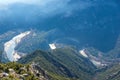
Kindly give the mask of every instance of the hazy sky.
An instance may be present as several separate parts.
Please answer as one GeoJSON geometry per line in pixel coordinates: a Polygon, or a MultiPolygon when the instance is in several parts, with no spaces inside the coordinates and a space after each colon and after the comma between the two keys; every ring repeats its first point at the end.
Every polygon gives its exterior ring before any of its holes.
{"type": "Polygon", "coordinates": [[[31,8],[34,6],[38,13],[39,11],[42,15],[42,13],[46,15],[47,13],[47,15],[51,15],[52,13],[52,15],[62,13],[66,13],[71,14],[72,12],[72,11],[80,9],[78,10],[80,10],[84,9],[92,5],[91,4],[90,2],[86,2],[80,1],[79,2],[77,1],[73,3],[70,3],[71,0],[0,0],[0,10],[4,11],[3,10],[7,11],[7,10],[11,12],[12,13],[21,11],[21,9],[26,10],[27,10],[28,7],[26,9],[26,6],[29,6],[30,9],[31,8]],[[19,5],[20,6],[21,6],[23,7],[19,7],[19,9],[17,9],[15,8],[19,5]],[[11,8],[12,5],[12,10],[11,8]],[[16,3],[17,5],[16,7],[16,3]],[[21,5],[25,5],[23,6],[21,5]],[[31,5],[32,7],[30,7],[31,5]]]}
{"type": "MultiPolygon", "coordinates": [[[[11,5],[17,3],[32,4],[45,4],[50,1],[54,1],[52,0],[0,0],[0,5],[4,6],[11,5]]],[[[58,0],[56,0],[56,1],[57,1],[58,0]]]]}

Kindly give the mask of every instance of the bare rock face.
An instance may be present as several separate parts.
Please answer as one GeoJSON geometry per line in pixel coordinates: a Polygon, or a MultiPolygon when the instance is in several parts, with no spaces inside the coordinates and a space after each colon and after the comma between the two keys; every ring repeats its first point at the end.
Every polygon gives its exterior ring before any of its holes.
{"type": "Polygon", "coordinates": [[[8,60],[12,61],[16,61],[22,57],[16,52],[18,51],[15,51],[16,46],[19,44],[24,37],[30,34],[30,31],[28,31],[23,33],[22,33],[14,37],[9,41],[4,44],[4,53],[2,54],[6,54],[6,55],[8,59],[8,60]]]}

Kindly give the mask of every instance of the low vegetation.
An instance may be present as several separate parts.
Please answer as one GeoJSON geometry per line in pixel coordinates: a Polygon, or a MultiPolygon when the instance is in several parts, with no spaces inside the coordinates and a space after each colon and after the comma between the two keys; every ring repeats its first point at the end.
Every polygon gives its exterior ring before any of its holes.
{"type": "Polygon", "coordinates": [[[10,63],[3,64],[2,62],[0,65],[0,80],[22,80],[20,79],[25,80],[44,80],[34,74],[34,71],[32,71],[32,67],[29,65],[25,65],[18,63],[14,62],[10,62],[10,63]]]}

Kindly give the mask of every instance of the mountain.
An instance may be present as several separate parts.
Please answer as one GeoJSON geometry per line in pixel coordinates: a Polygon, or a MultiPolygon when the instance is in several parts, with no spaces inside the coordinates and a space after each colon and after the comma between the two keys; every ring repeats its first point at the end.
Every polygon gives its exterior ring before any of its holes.
{"type": "MultiPolygon", "coordinates": [[[[49,74],[51,76],[54,78],[60,77],[62,78],[57,80],[61,80],[63,77],[68,78],[72,80],[77,79],[84,80],[88,79],[86,80],[91,80],[93,75],[94,75],[96,67],[91,63],[92,62],[88,60],[90,59],[85,58],[80,55],[80,53],[79,53],[74,50],[70,48],[67,48],[63,49],[57,49],[50,52],[46,52],[39,50],[36,51],[31,54],[20,59],[19,62],[24,63],[30,63],[35,62],[35,63],[43,68],[43,70],[46,70],[49,74]]],[[[54,79],[52,80],[56,80],[56,79],[54,79]]]]}
{"type": "Polygon", "coordinates": [[[28,1],[29,2],[22,2],[24,1],[19,2],[11,1],[9,5],[5,6],[10,2],[7,3],[3,2],[0,3],[4,3],[0,9],[0,20],[0,27],[2,28],[0,31],[0,51],[4,51],[4,44],[9,41],[16,36],[27,31],[32,31],[32,34],[23,38],[19,44],[15,47],[15,50],[20,53],[28,54],[38,49],[48,50],[49,48],[49,44],[53,44],[53,43],[60,46],[60,47],[69,46],[73,46],[77,48],[77,50],[80,50],[85,47],[92,47],[104,53],[108,53],[110,51],[115,48],[116,42],[120,34],[119,22],[120,16],[119,17],[120,9],[119,4],[120,4],[118,0],[112,1],[114,0],[76,0],[78,1],[69,0],[63,1],[65,0],[59,1],[61,0],[53,0],[54,3],[51,3],[51,1],[36,2],[36,1],[32,3],[28,1]],[[54,8],[53,4],[57,4],[60,3],[59,5],[54,8]],[[43,5],[40,4],[44,3],[43,4],[43,5]]]}
{"type": "Polygon", "coordinates": [[[84,80],[114,80],[118,79],[119,80],[120,76],[119,78],[120,73],[119,71],[120,67],[119,63],[112,63],[112,61],[107,62],[108,60],[105,62],[104,63],[105,59],[104,58],[100,57],[100,52],[97,51],[97,50],[90,48],[90,51],[89,49],[81,50],[82,54],[78,52],[72,48],[68,48],[68,47],[66,48],[61,48],[53,50],[49,52],[41,51],[42,50],[37,50],[34,52],[20,59],[18,62],[26,64],[27,63],[31,64],[32,62],[36,63],[36,65],[40,67],[47,72],[49,76],[50,76],[52,80],[84,80]],[[91,54],[91,52],[97,53],[95,54],[91,54]],[[105,64],[107,65],[103,65],[103,63],[105,64]],[[99,53],[98,55],[96,54],[99,53]],[[93,60],[95,61],[90,61],[93,60]],[[99,67],[97,66],[100,65],[99,67]],[[84,50],[84,54],[83,52],[84,50]],[[86,57],[85,55],[86,53],[86,57]],[[103,59],[103,61],[101,60],[103,59]]]}
{"type": "MultiPolygon", "coordinates": [[[[49,78],[47,79],[56,80],[99,80],[99,79],[103,80],[107,79],[114,80],[119,78],[119,74],[120,52],[120,23],[120,0],[28,0],[6,0],[2,1],[0,0],[0,62],[7,64],[0,64],[6,67],[10,65],[6,62],[18,62],[26,64],[33,65],[34,67],[33,71],[45,74],[43,77],[47,76],[49,78]]],[[[16,73],[18,72],[13,71],[16,73]]],[[[4,72],[4,70],[1,71],[4,72]]]]}
{"type": "Polygon", "coordinates": [[[51,40],[52,42],[56,41],[61,42],[64,37],[65,39],[64,39],[67,43],[66,39],[71,39],[69,41],[73,40],[76,41],[80,48],[82,47],[89,46],[98,49],[103,52],[108,52],[112,49],[113,49],[116,43],[116,41],[119,35],[120,29],[119,27],[120,23],[119,24],[120,19],[119,12],[120,14],[120,9],[119,4],[120,4],[118,0],[112,1],[114,0],[79,0],[75,1],[71,0],[63,1],[65,0],[54,0],[52,4],[50,1],[43,2],[45,4],[42,7],[40,2],[38,2],[37,7],[36,4],[26,4],[26,1],[24,4],[23,2],[15,4],[9,4],[11,5],[7,6],[7,10],[3,8],[1,11],[1,20],[0,27],[2,27],[2,30],[0,30],[1,34],[5,33],[9,31],[13,31],[17,32],[17,30],[23,30],[23,32],[32,29],[34,30],[35,29],[39,31],[40,32],[45,31],[43,32],[47,32],[54,29],[58,29],[59,30],[53,33],[55,34],[50,35],[49,38],[49,40],[51,36],[53,37],[57,35],[60,36],[56,39],[57,38],[52,38],[51,40]],[[57,4],[60,3],[55,9],[53,4],[57,4]],[[48,3],[46,2],[49,2],[49,5],[45,5],[48,3]],[[4,11],[4,15],[3,13],[4,11]]]}
{"type": "Polygon", "coordinates": [[[119,80],[120,78],[120,64],[116,64],[109,67],[109,68],[104,71],[103,71],[98,74],[97,75],[95,78],[97,80],[119,80]]]}
{"type": "Polygon", "coordinates": [[[61,35],[54,34],[58,32],[60,33],[61,31],[57,29],[53,29],[49,31],[40,31],[34,30],[28,31],[29,32],[31,33],[26,36],[21,37],[23,38],[16,37],[19,36],[21,36],[22,33],[26,33],[27,31],[21,33],[20,32],[20,31],[17,32],[11,31],[2,35],[1,36],[1,43],[0,48],[1,46],[1,51],[6,55],[3,55],[9,59],[14,57],[15,58],[11,60],[19,60],[16,58],[18,58],[25,55],[29,54],[37,49],[41,49],[47,51],[51,49],[50,43],[51,44],[55,44],[53,45],[57,48],[63,48],[68,46],[69,47],[73,47],[78,51],[82,50],[80,49],[85,49],[90,50],[87,52],[93,55],[93,56],[100,57],[96,55],[98,55],[98,53],[102,53],[103,54],[99,54],[103,56],[101,60],[106,58],[106,60],[110,60],[112,55],[112,57],[114,58],[112,59],[116,59],[116,57],[113,57],[113,56],[118,55],[119,57],[119,36],[116,41],[115,47],[108,52],[104,52],[94,47],[90,48],[92,47],[88,45],[86,46],[82,46],[79,41],[74,38],[64,37],[64,34],[59,34],[61,35]],[[10,46],[10,49],[6,44],[10,43],[12,47],[14,45],[12,44],[11,43],[11,42],[16,44],[16,46],[12,48],[12,51],[10,46]],[[12,55],[14,54],[6,54],[6,52],[10,52],[9,49],[16,54],[12,55]],[[16,43],[16,41],[17,40],[20,42],[18,43],[16,43]],[[16,40],[13,40],[15,37],[16,39],[16,40]]]}
{"type": "MultiPolygon", "coordinates": [[[[22,58],[18,61],[19,63],[14,62],[6,63],[7,64],[0,63],[0,69],[1,67],[0,74],[0,79],[3,80],[15,79],[32,80],[87,80],[117,80],[115,79],[119,80],[120,76],[120,70],[119,72],[120,66],[120,64],[113,64],[102,68],[98,68],[91,62],[89,58],[89,54],[87,53],[86,54],[88,57],[85,57],[85,56],[75,51],[74,49],[68,47],[63,49],[58,49],[48,52],[43,51],[39,50],[37,50],[34,52],[22,58]],[[25,64],[20,64],[20,63],[24,63],[25,64]]],[[[81,53],[83,51],[82,49],[81,53]]],[[[86,51],[85,49],[85,52],[88,52],[86,51]]]]}

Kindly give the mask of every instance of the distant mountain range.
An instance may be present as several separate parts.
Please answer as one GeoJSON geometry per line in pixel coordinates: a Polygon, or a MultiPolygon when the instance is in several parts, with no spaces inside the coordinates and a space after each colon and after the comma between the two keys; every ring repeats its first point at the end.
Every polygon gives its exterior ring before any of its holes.
{"type": "MultiPolygon", "coordinates": [[[[50,15],[49,17],[41,17],[40,15],[39,8],[35,6],[19,4],[10,6],[8,9],[9,10],[1,10],[4,11],[6,13],[6,17],[2,12],[0,15],[1,15],[1,19],[0,26],[2,29],[0,32],[2,34],[7,32],[8,31],[13,31],[17,32],[16,30],[26,31],[32,29],[36,29],[41,32],[42,31],[48,32],[49,31],[53,29],[57,29],[58,30],[56,34],[50,35],[50,37],[57,36],[63,39],[64,38],[70,38],[74,39],[79,42],[79,46],[82,47],[87,46],[91,46],[96,48],[100,50],[100,51],[107,52],[114,48],[117,39],[119,35],[120,30],[119,25],[120,25],[119,20],[120,22],[120,15],[119,17],[120,11],[119,2],[118,0],[112,1],[114,0],[84,0],[86,1],[80,0],[75,1],[71,0],[70,1],[68,4],[67,1],[65,3],[71,6],[72,5],[76,5],[72,12],[70,9],[67,10],[62,13],[59,12],[57,13],[53,10],[50,15]],[[17,16],[21,14],[19,13],[23,14],[21,16],[17,16]],[[56,13],[56,14],[52,15],[51,16],[52,13],[56,13]],[[83,3],[80,5],[78,4],[83,3]],[[35,13],[35,14],[32,13],[36,12],[35,13]],[[82,9],[80,8],[83,7],[82,9]],[[23,13],[20,12],[22,11],[23,13]],[[24,11],[23,9],[24,7],[24,11]]],[[[52,39],[53,43],[56,39],[52,39]]],[[[63,0],[60,2],[64,2],[63,0]]],[[[58,1],[60,0],[56,0],[58,1]]]]}

